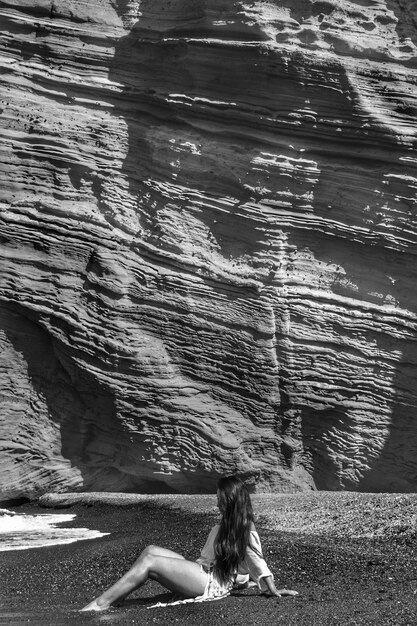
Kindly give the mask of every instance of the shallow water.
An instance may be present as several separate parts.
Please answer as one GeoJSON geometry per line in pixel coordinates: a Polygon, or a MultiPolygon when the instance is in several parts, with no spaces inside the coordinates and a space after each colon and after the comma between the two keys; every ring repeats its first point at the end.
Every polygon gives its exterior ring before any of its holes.
{"type": "Polygon", "coordinates": [[[86,528],[59,528],[57,526],[75,521],[76,514],[61,513],[55,514],[20,514],[8,509],[0,509],[0,551],[20,550],[72,543],[78,541],[100,537],[109,534],[86,528]]]}

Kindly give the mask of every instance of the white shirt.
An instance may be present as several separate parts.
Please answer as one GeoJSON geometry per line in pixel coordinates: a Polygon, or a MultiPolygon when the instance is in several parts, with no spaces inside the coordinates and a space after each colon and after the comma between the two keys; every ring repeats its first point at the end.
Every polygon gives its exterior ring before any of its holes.
{"type": "MultiPolygon", "coordinates": [[[[260,590],[264,591],[268,588],[262,579],[269,576],[273,577],[272,573],[269,569],[263,556],[260,538],[254,526],[250,533],[249,542],[246,553],[245,559],[239,564],[236,581],[237,584],[242,584],[250,580],[255,581],[260,590]]],[[[196,562],[208,569],[210,569],[215,563],[214,543],[220,526],[217,524],[211,530],[209,534],[200,556],[196,562]]]]}

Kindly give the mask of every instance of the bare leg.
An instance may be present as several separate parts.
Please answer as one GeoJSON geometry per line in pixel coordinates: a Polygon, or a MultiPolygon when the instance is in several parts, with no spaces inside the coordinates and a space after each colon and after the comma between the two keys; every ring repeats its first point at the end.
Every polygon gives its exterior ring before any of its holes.
{"type": "Polygon", "coordinates": [[[176,558],[185,560],[185,557],[178,553],[174,551],[154,545],[148,545],[139,557],[145,553],[150,553],[156,556],[165,556],[171,558],[176,558]]]}
{"type": "Polygon", "coordinates": [[[196,562],[188,561],[174,552],[153,546],[149,546],[141,554],[127,573],[123,576],[112,586],[97,598],[82,609],[84,611],[98,611],[107,609],[111,604],[124,597],[145,583],[148,578],[156,580],[168,589],[186,597],[196,597],[204,592],[207,581],[207,574],[201,571],[200,567],[196,562]]]}
{"type": "MultiPolygon", "coordinates": [[[[135,562],[134,565],[138,563],[139,559],[145,555],[145,554],[149,555],[150,554],[157,556],[163,556],[171,558],[177,558],[182,560],[186,560],[182,555],[171,550],[154,545],[148,545],[135,562]]],[[[130,593],[130,590],[126,594],[118,599],[118,603],[122,602],[130,593]]]]}

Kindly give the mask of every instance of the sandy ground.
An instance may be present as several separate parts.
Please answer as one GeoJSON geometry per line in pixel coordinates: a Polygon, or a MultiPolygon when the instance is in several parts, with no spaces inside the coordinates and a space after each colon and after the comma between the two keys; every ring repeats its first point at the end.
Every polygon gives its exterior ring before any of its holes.
{"type": "MultiPolygon", "coordinates": [[[[217,602],[152,609],[146,607],[168,596],[156,582],[149,583],[118,607],[101,614],[78,613],[78,609],[122,574],[146,545],[153,543],[169,547],[192,559],[197,557],[210,528],[217,520],[215,496],[142,496],[111,494],[78,494],[41,499],[43,506],[67,507],[64,512],[77,512],[77,518],[70,524],[112,533],[106,537],[60,546],[2,553],[0,563],[0,624],[74,625],[185,624],[189,626],[246,625],[324,626],[373,624],[403,626],[417,625],[417,495],[333,493],[253,496],[253,501],[265,556],[279,586],[297,589],[301,594],[296,598],[271,599],[249,589],[217,602]]],[[[21,512],[45,512],[49,510],[33,504],[15,508],[21,512]]]]}

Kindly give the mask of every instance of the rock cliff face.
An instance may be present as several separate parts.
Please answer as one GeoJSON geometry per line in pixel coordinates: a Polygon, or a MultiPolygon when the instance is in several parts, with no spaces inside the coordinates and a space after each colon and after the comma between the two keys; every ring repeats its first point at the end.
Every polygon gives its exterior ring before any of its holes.
{"type": "Polygon", "coordinates": [[[4,0],[0,2],[1,264],[0,281],[1,497],[35,496],[47,490],[212,491],[219,474],[237,472],[260,490],[330,489],[408,491],[417,489],[416,346],[417,296],[416,118],[417,106],[417,0],[288,0],[244,2],[221,0],[4,0]]]}

